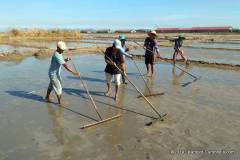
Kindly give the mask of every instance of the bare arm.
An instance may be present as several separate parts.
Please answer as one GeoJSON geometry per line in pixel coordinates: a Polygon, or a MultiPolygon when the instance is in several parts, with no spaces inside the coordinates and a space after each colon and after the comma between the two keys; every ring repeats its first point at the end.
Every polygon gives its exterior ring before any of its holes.
{"type": "Polygon", "coordinates": [[[130,58],[132,58],[132,55],[128,54],[124,49],[120,49],[120,52],[124,55],[130,58]]]}
{"type": "Polygon", "coordinates": [[[75,70],[74,69],[70,67],[65,63],[64,65],[63,63],[64,68],[68,71],[77,76],[80,76],[80,73],[75,70]]]}

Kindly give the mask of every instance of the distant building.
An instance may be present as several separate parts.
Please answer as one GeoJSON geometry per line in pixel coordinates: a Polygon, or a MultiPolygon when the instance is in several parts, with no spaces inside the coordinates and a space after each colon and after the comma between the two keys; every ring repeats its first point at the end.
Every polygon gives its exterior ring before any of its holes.
{"type": "Polygon", "coordinates": [[[89,33],[87,34],[92,33],[96,33],[96,30],[92,29],[82,29],[81,31],[80,29],[80,33],[89,33]]]}
{"type": "Polygon", "coordinates": [[[114,33],[114,31],[110,29],[99,29],[101,30],[97,30],[96,33],[114,33]]]}
{"type": "Polygon", "coordinates": [[[217,27],[197,27],[181,28],[158,28],[157,27],[156,32],[161,33],[178,33],[176,32],[185,33],[192,33],[197,32],[195,33],[202,32],[232,32],[233,29],[232,26],[219,26],[217,27]]]}
{"type": "Polygon", "coordinates": [[[115,33],[136,33],[136,30],[131,29],[129,30],[115,30],[115,33]]]}
{"type": "Polygon", "coordinates": [[[137,29],[136,32],[139,33],[147,33],[151,31],[151,29],[137,29]]]}

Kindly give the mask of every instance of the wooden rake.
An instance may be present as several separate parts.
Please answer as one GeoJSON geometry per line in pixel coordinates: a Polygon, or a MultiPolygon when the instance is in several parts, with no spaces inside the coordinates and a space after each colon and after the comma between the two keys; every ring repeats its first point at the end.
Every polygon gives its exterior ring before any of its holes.
{"type": "MultiPolygon", "coordinates": [[[[200,80],[201,76],[198,77],[188,72],[177,65],[175,63],[175,67],[184,72],[188,75],[192,77],[193,78],[194,78],[193,82],[196,82],[199,78],[200,80]]],[[[142,45],[135,41],[132,41],[139,46],[141,46],[142,48],[142,45]]],[[[148,49],[143,47],[143,50],[144,49],[152,53],[154,52],[148,49]]],[[[190,84],[192,82],[189,82],[189,83],[182,86],[184,87],[190,84]]],[[[163,59],[161,59],[168,63],[172,63],[171,64],[173,63],[167,61],[163,59]]]]}
{"type": "MultiPolygon", "coordinates": [[[[147,98],[138,88],[128,77],[127,75],[126,77],[127,79],[130,83],[141,95],[147,103],[148,103],[150,108],[158,115],[158,118],[156,119],[152,119],[154,120],[147,123],[145,124],[148,126],[152,125],[154,121],[155,122],[157,121],[161,120],[159,121],[164,121],[164,118],[167,114],[166,113],[162,114],[159,113],[154,106],[147,98]]],[[[115,63],[101,50],[101,53],[105,56],[106,56],[107,59],[113,64],[115,63]]],[[[114,65],[116,68],[117,69],[118,69],[121,74],[122,72],[122,71],[118,66],[114,65]]]]}
{"type": "MultiPolygon", "coordinates": [[[[135,65],[140,75],[140,76],[144,82],[146,87],[147,87],[148,91],[148,94],[145,95],[145,97],[155,96],[164,95],[164,93],[163,92],[159,93],[151,93],[151,91],[142,73],[136,62],[133,58],[131,58],[135,65]]],[[[142,98],[142,95],[140,95],[136,98],[142,98]]]]}
{"type": "MultiPolygon", "coordinates": [[[[102,117],[98,111],[98,109],[95,102],[90,93],[87,87],[87,86],[82,79],[80,75],[79,78],[81,82],[89,97],[93,105],[94,109],[96,112],[100,120],[95,120],[95,122],[85,125],[84,125],[79,129],[85,129],[91,127],[107,122],[115,119],[120,117],[121,116],[123,115],[119,114],[118,114],[114,116],[104,119],[102,117]]],[[[73,65],[75,70],[78,71],[73,61],[72,62],[73,65]]]]}

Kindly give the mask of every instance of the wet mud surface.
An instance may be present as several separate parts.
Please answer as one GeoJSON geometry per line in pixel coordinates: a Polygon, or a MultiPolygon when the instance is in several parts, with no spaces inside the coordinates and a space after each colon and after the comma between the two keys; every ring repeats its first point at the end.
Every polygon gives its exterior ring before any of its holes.
{"type": "MultiPolygon", "coordinates": [[[[0,101],[0,142],[0,160],[19,159],[43,159],[56,160],[60,159],[75,160],[80,159],[113,160],[148,160],[169,159],[176,160],[181,159],[222,160],[228,159],[233,160],[240,158],[240,143],[239,139],[240,133],[240,113],[239,102],[240,96],[239,71],[225,70],[214,68],[191,66],[185,70],[202,77],[194,83],[192,78],[167,63],[161,62],[155,65],[155,75],[152,79],[145,77],[152,93],[165,92],[163,96],[148,97],[160,113],[168,113],[164,122],[157,122],[150,126],[144,125],[152,119],[132,112],[158,117],[143,99],[135,98],[140,95],[130,84],[121,86],[120,100],[116,103],[113,99],[113,94],[109,97],[104,97],[105,87],[105,75],[103,71],[105,66],[103,55],[85,54],[73,56],[74,62],[82,74],[82,78],[87,85],[99,109],[100,114],[105,118],[121,113],[121,117],[110,122],[84,130],[78,129],[85,124],[91,123],[98,119],[90,100],[79,79],[62,69],[64,92],[63,98],[64,106],[60,107],[54,103],[58,102],[52,93],[53,103],[45,103],[44,98],[49,81],[47,74],[50,62],[49,58],[41,60],[30,57],[18,63],[10,62],[0,62],[0,101]]],[[[130,79],[144,94],[148,94],[147,88],[139,76],[139,74],[132,61],[127,59],[127,71],[130,79]]],[[[143,72],[146,73],[145,66],[142,60],[138,60],[137,63],[143,72]]]]}

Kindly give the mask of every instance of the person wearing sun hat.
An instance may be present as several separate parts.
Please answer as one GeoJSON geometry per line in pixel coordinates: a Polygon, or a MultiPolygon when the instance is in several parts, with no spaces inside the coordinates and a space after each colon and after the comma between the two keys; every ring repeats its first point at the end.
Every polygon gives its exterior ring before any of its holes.
{"type": "Polygon", "coordinates": [[[181,35],[179,35],[178,38],[171,40],[172,41],[175,43],[174,46],[173,61],[174,65],[175,63],[178,55],[179,53],[181,57],[184,61],[186,65],[189,65],[189,63],[186,56],[185,56],[184,52],[181,48],[183,45],[183,40],[185,40],[185,37],[181,35]]]}
{"type": "Polygon", "coordinates": [[[62,54],[67,48],[65,42],[61,41],[57,42],[57,47],[56,51],[52,55],[50,67],[48,73],[50,81],[47,91],[46,97],[45,98],[47,102],[51,102],[50,99],[50,95],[53,89],[57,95],[58,103],[61,104],[62,90],[62,82],[60,74],[61,72],[61,66],[63,65],[66,70],[74,74],[75,75],[80,76],[80,73],[69,67],[66,62],[72,59],[70,58],[68,58],[64,59],[62,54]]]}
{"type": "Polygon", "coordinates": [[[146,50],[145,53],[145,62],[147,70],[147,74],[149,77],[153,76],[154,72],[154,67],[155,53],[157,53],[157,57],[161,58],[160,57],[160,55],[158,46],[156,38],[157,38],[157,34],[156,31],[151,31],[148,33],[148,37],[145,39],[144,44],[144,49],[146,50]]]}
{"type": "Polygon", "coordinates": [[[123,61],[124,59],[122,74],[122,80],[123,84],[127,84],[126,79],[126,75],[125,77],[126,73],[126,70],[125,57],[126,56],[130,58],[132,58],[132,55],[131,55],[127,53],[129,50],[130,49],[126,48],[126,40],[125,35],[119,35],[118,39],[122,42],[121,43],[122,49],[121,48],[122,52],[121,52],[123,55],[123,61]]]}
{"type": "Polygon", "coordinates": [[[122,70],[123,70],[123,63],[124,63],[122,51],[121,41],[118,39],[114,40],[114,41],[112,46],[107,48],[105,52],[105,63],[106,61],[105,73],[107,85],[107,90],[105,94],[105,96],[109,96],[111,93],[111,87],[112,79],[114,76],[115,84],[115,95],[114,99],[118,101],[119,87],[121,83],[120,81],[121,77],[121,72],[118,68],[122,70]]]}

